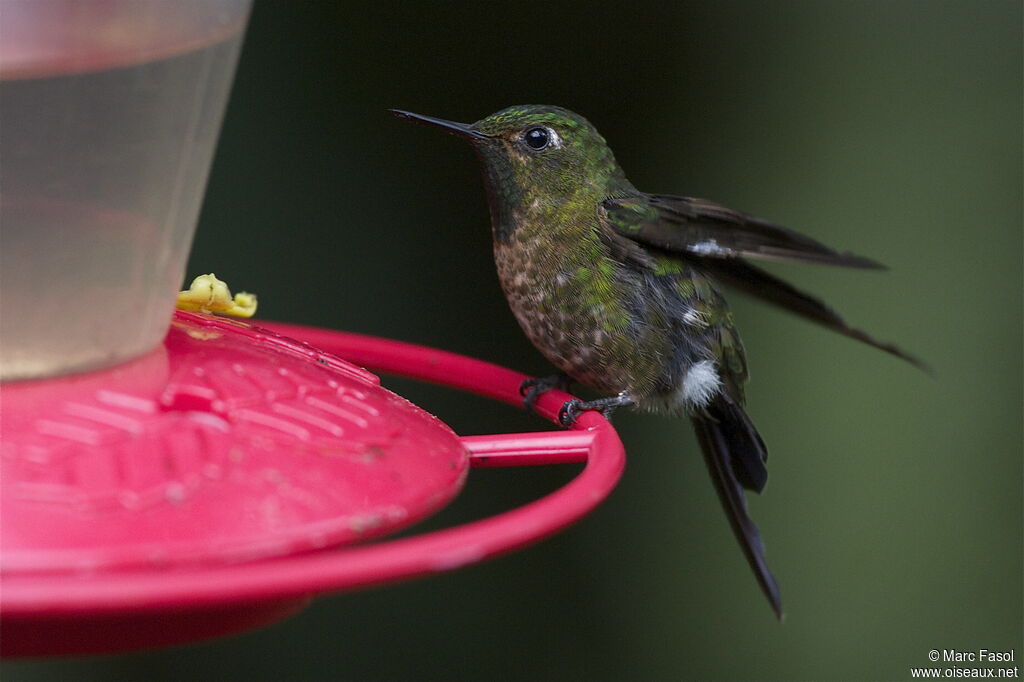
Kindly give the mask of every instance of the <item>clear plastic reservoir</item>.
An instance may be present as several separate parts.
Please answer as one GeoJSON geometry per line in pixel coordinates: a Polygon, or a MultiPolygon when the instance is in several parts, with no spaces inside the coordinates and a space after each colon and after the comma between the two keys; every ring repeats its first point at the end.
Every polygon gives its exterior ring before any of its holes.
{"type": "Polygon", "coordinates": [[[0,0],[0,380],[24,379],[98,368],[134,357],[155,347],[165,335],[187,258],[250,7],[251,0],[0,0]]]}

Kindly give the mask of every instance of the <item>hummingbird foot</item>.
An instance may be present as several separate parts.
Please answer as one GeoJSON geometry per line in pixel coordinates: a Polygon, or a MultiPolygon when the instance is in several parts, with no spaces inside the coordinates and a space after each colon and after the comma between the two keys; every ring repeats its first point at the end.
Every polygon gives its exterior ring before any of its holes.
{"type": "Polygon", "coordinates": [[[534,412],[537,399],[543,394],[552,389],[558,389],[564,391],[568,391],[573,380],[566,373],[558,373],[545,377],[533,378],[524,380],[519,387],[519,392],[523,399],[524,408],[529,412],[534,412]]]}
{"type": "Polygon", "coordinates": [[[576,398],[565,402],[559,412],[559,422],[567,428],[574,424],[583,412],[590,410],[600,411],[605,418],[609,419],[611,415],[617,408],[635,404],[635,400],[627,393],[623,392],[615,396],[600,398],[589,401],[583,401],[576,398]]]}

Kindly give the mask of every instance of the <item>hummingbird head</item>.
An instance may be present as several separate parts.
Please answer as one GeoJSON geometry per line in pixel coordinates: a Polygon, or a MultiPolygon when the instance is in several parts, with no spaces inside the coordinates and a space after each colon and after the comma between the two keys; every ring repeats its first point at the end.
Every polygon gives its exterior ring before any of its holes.
{"type": "Polygon", "coordinates": [[[394,110],[397,116],[440,127],[470,142],[476,151],[483,168],[494,230],[498,238],[506,238],[531,216],[541,213],[563,212],[567,214],[576,209],[593,211],[593,204],[608,197],[635,191],[625,177],[603,137],[584,117],[563,108],[543,105],[517,105],[499,111],[472,124],[465,124],[394,110]]]}

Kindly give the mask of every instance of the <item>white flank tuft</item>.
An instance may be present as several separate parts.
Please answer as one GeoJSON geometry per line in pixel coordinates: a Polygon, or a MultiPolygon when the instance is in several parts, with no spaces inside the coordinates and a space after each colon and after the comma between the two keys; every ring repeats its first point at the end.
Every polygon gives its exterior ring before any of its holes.
{"type": "Polygon", "coordinates": [[[691,306],[684,311],[682,318],[685,323],[691,326],[698,327],[706,327],[707,323],[702,313],[691,306]]]}
{"type": "Polygon", "coordinates": [[[722,384],[713,364],[710,360],[702,360],[691,366],[683,378],[681,391],[683,400],[688,404],[698,409],[704,408],[719,391],[722,384]]]}

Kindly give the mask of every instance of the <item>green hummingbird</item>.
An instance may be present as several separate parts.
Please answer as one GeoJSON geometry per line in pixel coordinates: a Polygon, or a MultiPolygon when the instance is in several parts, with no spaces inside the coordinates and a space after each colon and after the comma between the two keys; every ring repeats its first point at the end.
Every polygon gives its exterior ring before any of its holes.
{"type": "Polygon", "coordinates": [[[532,343],[560,372],[555,376],[524,382],[523,391],[528,409],[543,391],[578,382],[605,396],[591,401],[569,400],[559,413],[563,425],[569,425],[585,410],[597,409],[607,415],[622,405],[689,417],[729,522],[761,587],[780,619],[783,611],[778,586],[767,565],[759,531],[747,514],[744,489],[761,492],[767,482],[767,448],[742,406],[748,372],[744,348],[719,285],[730,285],[922,367],[920,360],[849,326],[829,306],[748,262],[749,258],[861,268],[882,268],[877,262],[849,253],[839,253],[802,234],[703,199],[644,193],[629,182],[603,137],[584,117],[557,106],[526,105],[509,107],[469,125],[397,110],[394,115],[442,128],[472,143],[482,166],[492,225],[494,255],[500,282],[515,317],[532,343]]]}

